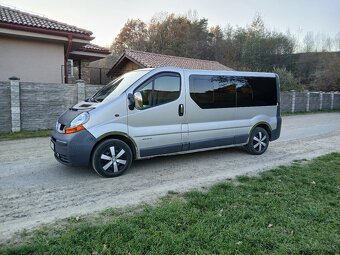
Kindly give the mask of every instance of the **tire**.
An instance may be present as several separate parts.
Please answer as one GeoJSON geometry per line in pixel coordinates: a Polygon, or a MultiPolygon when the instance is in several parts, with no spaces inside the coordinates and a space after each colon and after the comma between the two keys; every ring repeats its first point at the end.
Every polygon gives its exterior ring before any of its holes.
{"type": "Polygon", "coordinates": [[[109,139],[100,143],[95,149],[92,155],[91,161],[93,169],[101,176],[106,178],[115,177],[123,174],[126,170],[130,168],[133,159],[133,155],[129,146],[124,142],[120,140],[116,139],[109,139]]]}
{"type": "Polygon", "coordinates": [[[264,129],[260,127],[255,127],[257,128],[253,129],[250,135],[248,144],[245,147],[248,153],[249,153],[253,155],[260,155],[264,153],[267,149],[269,144],[269,136],[268,132],[264,129]]]}

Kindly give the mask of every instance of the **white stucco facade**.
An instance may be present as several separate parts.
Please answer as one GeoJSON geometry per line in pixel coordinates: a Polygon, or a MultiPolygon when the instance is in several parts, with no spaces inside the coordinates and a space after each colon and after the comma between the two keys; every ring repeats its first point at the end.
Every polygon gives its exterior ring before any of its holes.
{"type": "Polygon", "coordinates": [[[56,42],[25,38],[20,38],[4,36],[0,35],[0,81],[7,81],[10,76],[18,76],[22,82],[35,82],[58,83],[62,82],[61,71],[61,67],[64,63],[64,43],[56,41],[56,42]]]}

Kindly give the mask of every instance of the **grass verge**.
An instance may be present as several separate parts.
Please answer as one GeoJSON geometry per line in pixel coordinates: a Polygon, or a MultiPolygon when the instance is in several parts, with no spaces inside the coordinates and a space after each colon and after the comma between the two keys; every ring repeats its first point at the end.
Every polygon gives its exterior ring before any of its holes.
{"type": "Polygon", "coordinates": [[[28,242],[0,249],[0,254],[221,254],[338,254],[340,249],[340,153],[334,153],[309,161],[298,161],[289,166],[285,166],[263,173],[256,177],[242,176],[235,181],[221,183],[212,187],[206,192],[195,191],[182,194],[172,192],[156,206],[143,206],[141,212],[117,214],[113,209],[101,213],[102,222],[91,223],[85,219],[70,219],[67,228],[52,231],[42,229],[35,232],[28,242]]]}
{"type": "Polygon", "coordinates": [[[29,138],[41,137],[45,137],[50,136],[52,131],[50,130],[38,130],[36,131],[29,131],[11,132],[0,132],[0,141],[9,140],[13,140],[29,138]]]}

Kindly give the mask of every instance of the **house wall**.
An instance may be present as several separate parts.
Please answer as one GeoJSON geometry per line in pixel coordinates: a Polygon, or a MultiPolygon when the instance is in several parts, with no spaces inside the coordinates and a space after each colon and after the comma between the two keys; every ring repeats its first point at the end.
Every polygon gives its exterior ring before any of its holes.
{"type": "Polygon", "coordinates": [[[143,68],[142,67],[129,60],[124,60],[115,70],[115,71],[114,75],[111,75],[111,78],[115,78],[127,72],[139,69],[143,68]]]}
{"type": "Polygon", "coordinates": [[[64,63],[64,47],[63,43],[53,43],[34,40],[13,38],[0,36],[0,81],[8,81],[8,77],[15,76],[20,77],[20,81],[29,82],[56,83],[61,82],[61,67],[64,63]]]}

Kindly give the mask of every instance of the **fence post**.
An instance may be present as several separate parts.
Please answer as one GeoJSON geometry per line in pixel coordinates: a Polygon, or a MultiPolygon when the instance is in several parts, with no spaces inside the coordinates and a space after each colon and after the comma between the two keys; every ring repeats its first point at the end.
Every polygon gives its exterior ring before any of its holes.
{"type": "Polygon", "coordinates": [[[310,93],[308,90],[306,93],[307,98],[306,107],[306,112],[309,112],[310,108],[310,93]]]}
{"type": "Polygon", "coordinates": [[[85,81],[83,80],[76,80],[77,92],[77,100],[78,102],[82,101],[86,99],[85,96],[86,96],[85,93],[85,81]]]}
{"type": "Polygon", "coordinates": [[[10,84],[10,94],[11,114],[11,131],[14,132],[19,132],[21,129],[21,123],[20,96],[20,78],[14,76],[9,78],[10,84]]]}
{"type": "Polygon", "coordinates": [[[322,110],[323,102],[323,92],[322,91],[319,92],[320,94],[319,93],[320,97],[320,101],[319,110],[321,111],[322,110]]]}
{"type": "Polygon", "coordinates": [[[334,93],[332,90],[331,95],[331,107],[330,107],[332,111],[334,108],[334,93]]]}
{"type": "Polygon", "coordinates": [[[295,111],[295,106],[296,94],[295,90],[291,90],[292,94],[292,103],[291,112],[294,113],[295,111]]]}

